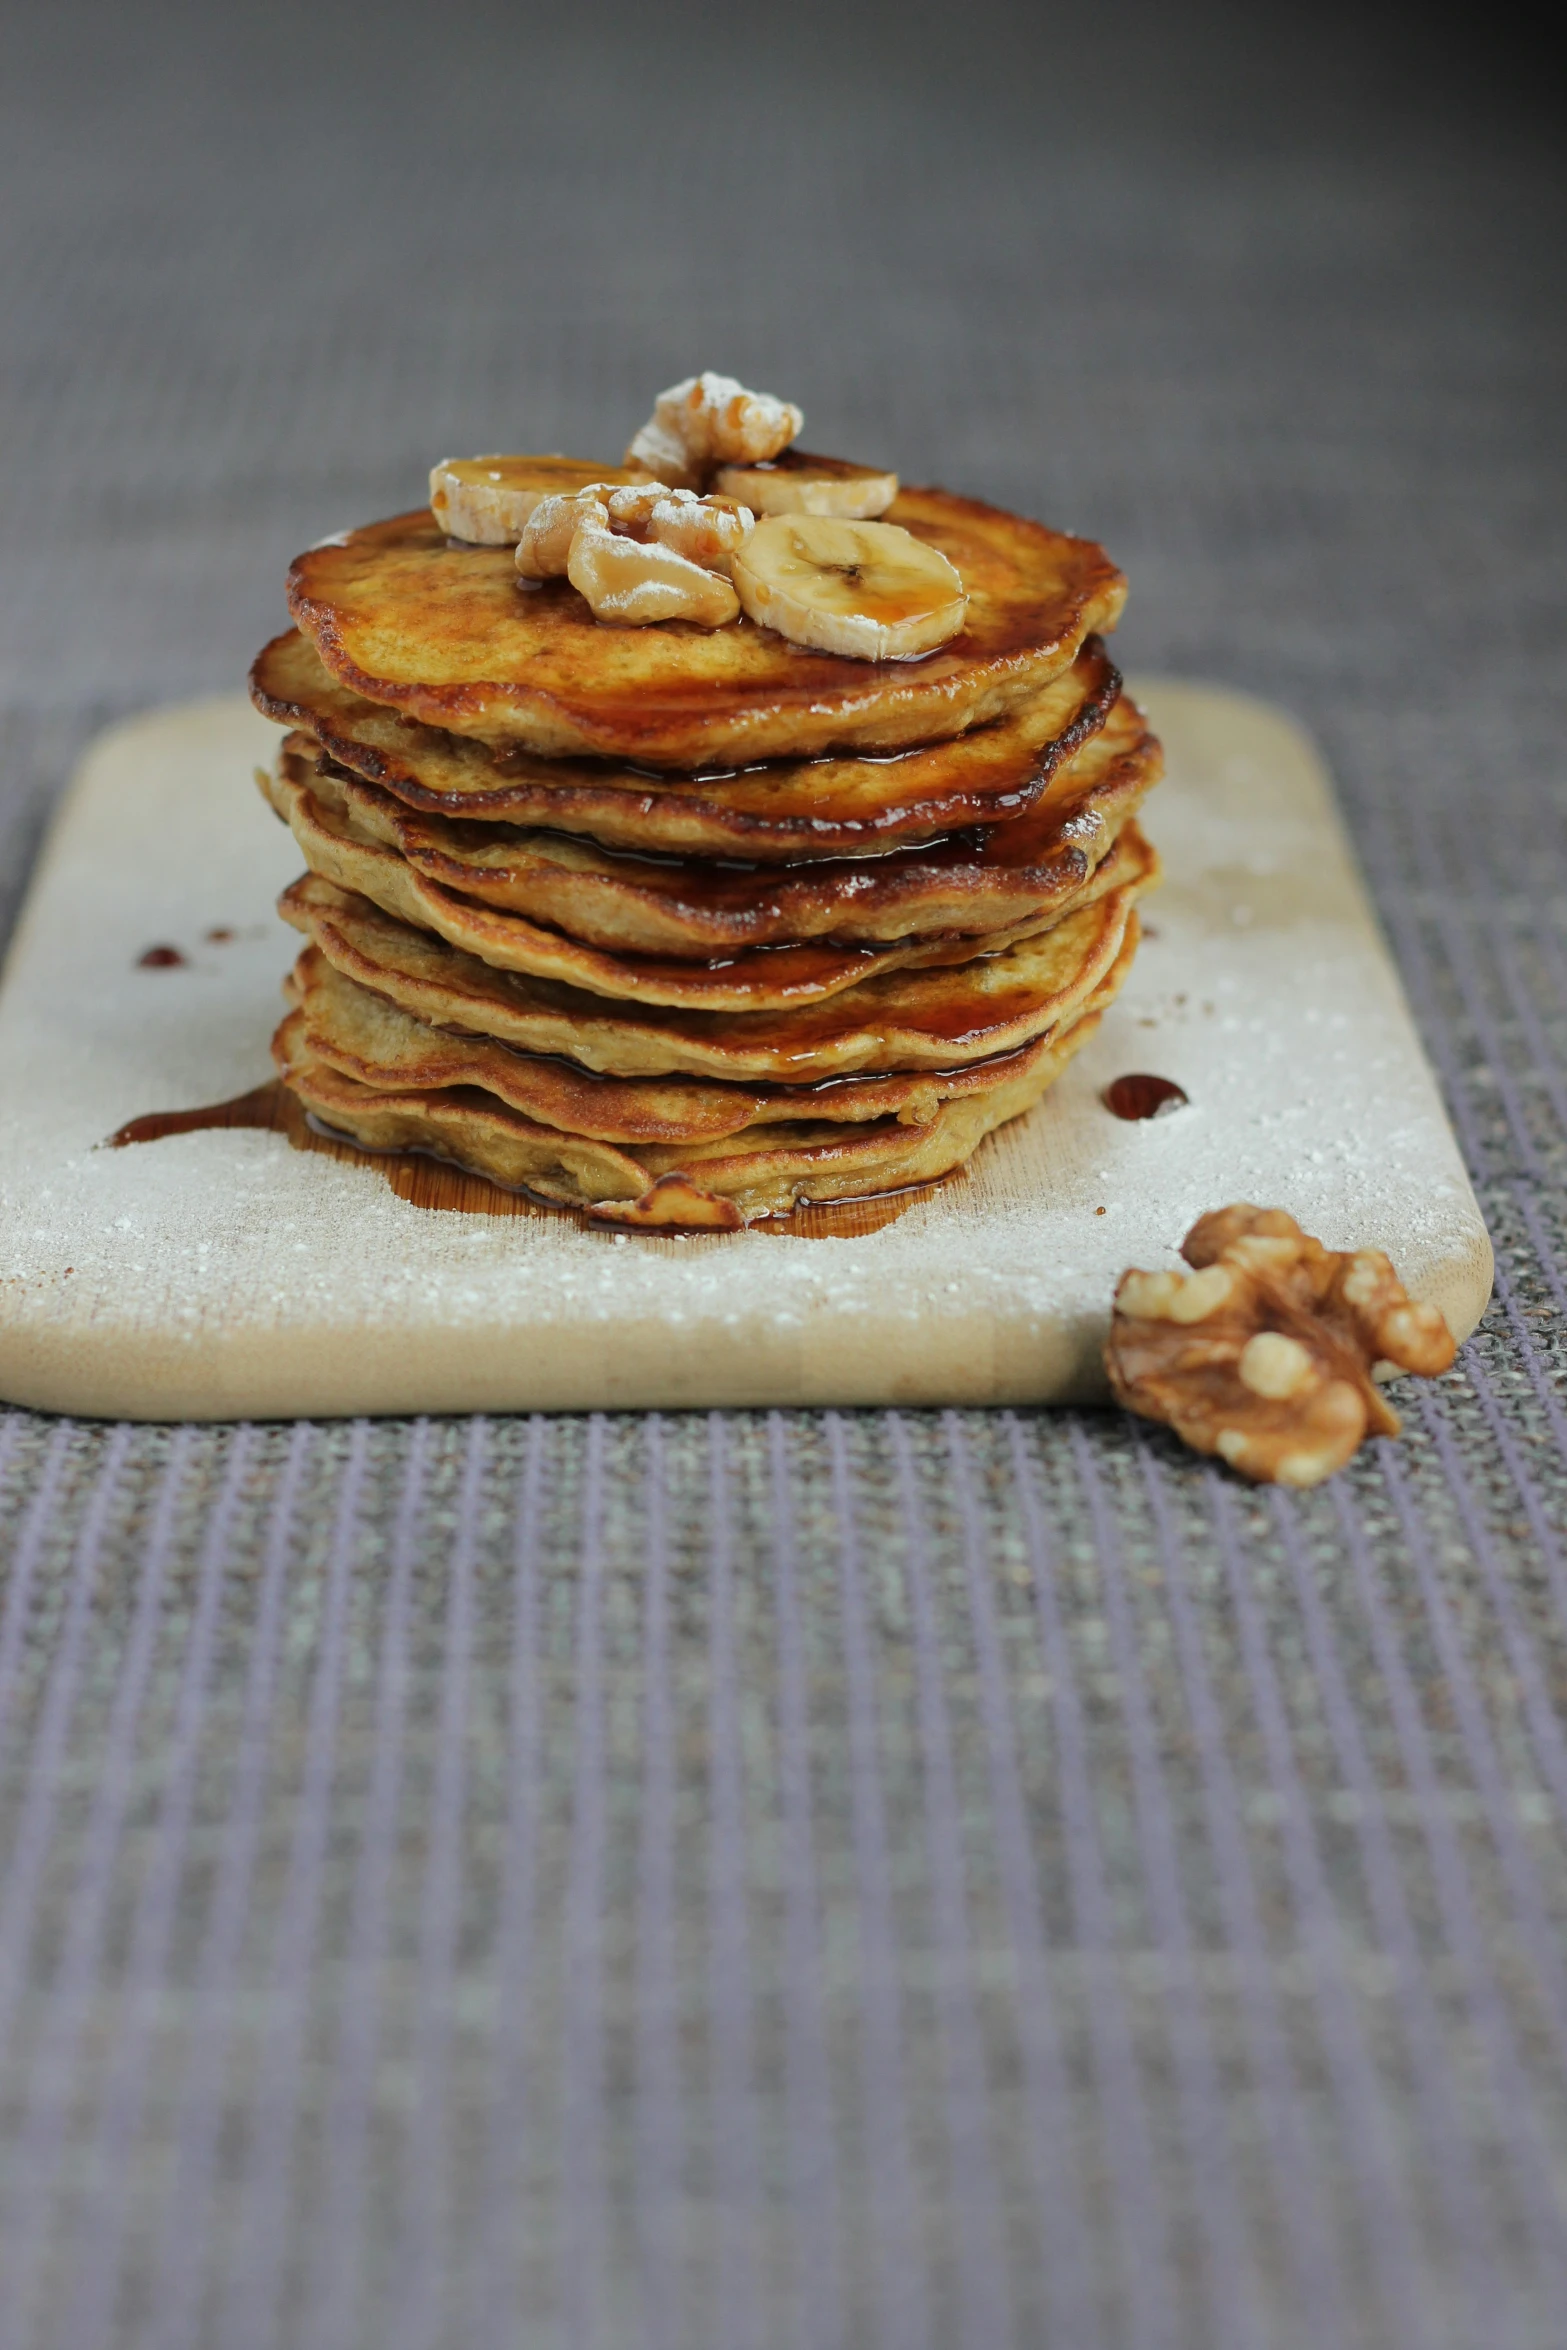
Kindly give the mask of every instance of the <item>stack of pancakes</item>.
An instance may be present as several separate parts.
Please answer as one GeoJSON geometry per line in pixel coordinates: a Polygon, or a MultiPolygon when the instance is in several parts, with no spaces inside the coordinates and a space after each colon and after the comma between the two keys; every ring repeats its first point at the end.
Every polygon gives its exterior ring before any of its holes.
{"type": "Polygon", "coordinates": [[[621,1224],[732,1227],[812,1201],[845,1201],[934,1180],[966,1160],[987,1132],[1033,1105],[1092,1032],[1126,976],[1137,941],[1136,899],[1158,872],[1134,813],[1160,771],[1160,753],[1099,640],[1120,613],[1125,583],[1099,547],[943,491],[905,490],[886,516],[948,555],[969,592],[964,632],[921,661],[873,663],[805,651],[745,618],[723,628],[602,626],[566,580],[520,585],[510,547],[457,544],[423,510],[341,535],[298,559],[288,585],[296,627],[264,648],[251,677],[258,706],[289,729],[265,788],[309,866],[279,908],[306,937],[274,1048],[284,1081],[319,1122],[373,1150],[418,1150],[621,1224]]]}

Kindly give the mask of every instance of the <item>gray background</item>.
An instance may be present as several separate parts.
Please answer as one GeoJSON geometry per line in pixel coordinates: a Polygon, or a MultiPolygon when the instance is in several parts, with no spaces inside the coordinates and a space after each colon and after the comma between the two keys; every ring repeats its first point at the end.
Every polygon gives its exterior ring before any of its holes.
{"type": "Polygon", "coordinates": [[[498,444],[615,452],[663,382],[711,364],[801,400],[809,438],[1102,535],[1133,577],[1126,659],[1273,695],[1322,739],[1498,1245],[1499,1297],[1454,1374],[1409,1400],[1409,1432],[1309,1499],[1258,1495],[1110,1416],[733,1416],[149,1432],[0,1415],[0,2341],[6,2350],[846,2346],[1556,2348],[1567,2331],[1567,1960],[1562,1173],[1567,1162],[1567,841],[1563,841],[1563,185],[1534,19],[1329,8],[484,9],[66,7],[11,12],[0,76],[0,824],[8,917],[54,794],[95,727],[127,709],[232,686],[281,613],[286,558],[328,528],[415,501],[434,455],[498,444]]]}

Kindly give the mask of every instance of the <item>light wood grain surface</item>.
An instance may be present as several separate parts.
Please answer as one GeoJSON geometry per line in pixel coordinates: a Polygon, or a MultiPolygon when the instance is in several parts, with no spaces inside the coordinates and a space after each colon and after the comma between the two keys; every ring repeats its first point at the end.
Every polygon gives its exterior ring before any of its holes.
{"type": "Polygon", "coordinates": [[[609,1236],[560,1219],[438,1214],[400,1200],[374,1170],[295,1152],[275,1133],[209,1131],[115,1152],[99,1146],[127,1118],[238,1094],[265,1077],[280,980],[297,943],[270,911],[298,856],[249,783],[276,737],[242,702],[226,699],[158,712],[116,728],[92,749],[57,823],[15,941],[0,1002],[0,1396],[43,1409],[159,1420],[596,1407],[1049,1403],[1104,1395],[1099,1355],[1115,1278],[1127,1264],[1164,1265],[1199,1212],[1237,1197],[1287,1207],[1331,1245],[1382,1245],[1408,1281],[1466,1336],[1489,1296],[1492,1257],[1483,1225],[1311,745],[1282,714],[1246,698],[1187,684],[1141,686],[1171,765],[1146,814],[1168,870],[1132,980],[1095,1040],[1036,1111],[984,1145],[967,1176],[861,1238],[609,1236]],[[1099,1100],[1112,1076],[1141,1068],[1179,1080],[1191,1107],[1146,1125],[1117,1122],[1099,1100]],[[141,969],[137,957],[160,942],[185,952],[184,967],[141,969]]]}

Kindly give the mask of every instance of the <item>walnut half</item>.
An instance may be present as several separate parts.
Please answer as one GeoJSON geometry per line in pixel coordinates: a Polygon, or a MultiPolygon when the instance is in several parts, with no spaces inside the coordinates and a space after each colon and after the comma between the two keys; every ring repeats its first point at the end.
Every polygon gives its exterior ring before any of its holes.
{"type": "Polygon", "coordinates": [[[683,619],[711,630],[738,618],[740,601],[728,576],[734,555],[755,524],[750,510],[727,498],[702,497],[655,483],[622,487],[596,482],[576,491],[541,498],[526,521],[514,558],[519,576],[535,581],[565,575],[588,602],[597,620],[625,626],[683,619]]]}
{"type": "Polygon", "coordinates": [[[1312,1486],[1344,1465],[1367,1435],[1397,1435],[1400,1423],[1371,1376],[1377,1366],[1431,1377],[1449,1368],[1456,1344],[1439,1310],[1411,1301],[1382,1251],[1334,1252],[1307,1235],[1285,1211],[1236,1204],[1201,1217],[1181,1245],[1191,1273],[1127,1271],[1118,1284],[1105,1359],[1114,1393],[1127,1408],[1170,1424],[1185,1442],[1256,1480],[1312,1486]]]}

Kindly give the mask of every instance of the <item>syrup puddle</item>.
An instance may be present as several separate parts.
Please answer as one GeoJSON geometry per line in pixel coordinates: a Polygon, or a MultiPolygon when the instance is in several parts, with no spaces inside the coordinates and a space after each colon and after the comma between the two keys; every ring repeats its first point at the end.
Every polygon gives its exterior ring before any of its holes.
{"type": "Polygon", "coordinates": [[[1105,1089],[1102,1098],[1105,1106],[1118,1118],[1128,1121],[1138,1121],[1165,1116],[1188,1104],[1189,1097],[1175,1081],[1151,1073],[1136,1072],[1119,1076],[1105,1089]]]}
{"type": "MultiPolygon", "coordinates": [[[[186,1110],[152,1113],[130,1120],[109,1137],[106,1147],[119,1148],[192,1132],[225,1129],[267,1130],[283,1135],[293,1148],[375,1171],[407,1203],[429,1210],[565,1220],[598,1237],[715,1237],[673,1232],[670,1227],[644,1228],[597,1222],[584,1210],[503,1187],[443,1159],[412,1151],[374,1152],[313,1123],[295,1096],[276,1079],[230,1100],[186,1110]]],[[[761,1219],[748,1229],[772,1236],[820,1239],[865,1237],[898,1220],[908,1209],[967,1175],[960,1167],[936,1182],[844,1203],[798,1203],[791,1214],[761,1219]]]]}

